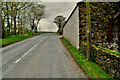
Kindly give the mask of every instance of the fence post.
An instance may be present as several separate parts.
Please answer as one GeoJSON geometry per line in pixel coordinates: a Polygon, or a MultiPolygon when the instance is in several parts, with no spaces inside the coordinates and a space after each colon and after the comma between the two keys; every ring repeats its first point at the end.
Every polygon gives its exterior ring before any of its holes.
{"type": "Polygon", "coordinates": [[[90,16],[90,4],[89,0],[86,1],[86,6],[87,12],[86,10],[87,14],[87,59],[89,62],[90,58],[90,54],[91,44],[91,29],[90,16]]]}

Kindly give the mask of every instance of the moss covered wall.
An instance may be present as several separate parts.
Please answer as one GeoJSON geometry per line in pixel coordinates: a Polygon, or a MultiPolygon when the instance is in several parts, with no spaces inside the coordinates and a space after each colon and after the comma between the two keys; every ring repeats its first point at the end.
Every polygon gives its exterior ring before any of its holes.
{"type": "MultiPolygon", "coordinates": [[[[97,45],[95,46],[100,46],[104,48],[107,48],[113,50],[118,51],[119,43],[118,35],[119,31],[119,27],[120,27],[115,21],[118,19],[114,19],[114,17],[117,13],[117,9],[119,8],[116,2],[109,3],[107,2],[91,2],[90,4],[91,24],[91,43],[97,45]],[[110,21],[112,20],[113,25],[112,30],[112,34],[113,40],[111,41],[108,40],[108,36],[109,36],[108,34],[110,25],[110,21]]],[[[100,49],[96,48],[98,47],[92,46],[91,49],[91,58],[92,58],[96,59],[94,61],[98,64],[99,64],[101,68],[109,73],[115,77],[120,79],[120,57],[117,56],[105,51],[106,50],[100,49]]],[[[79,24],[79,28],[80,32],[79,35],[80,39],[79,37],[80,45],[80,50],[82,50],[82,53],[86,54],[87,49],[87,45],[85,45],[81,42],[87,42],[87,24],[86,7],[86,3],[83,2],[82,4],[78,5],[79,7],[79,20],[80,20],[79,24]]]]}
{"type": "MultiPolygon", "coordinates": [[[[114,77],[120,79],[120,75],[119,77],[120,73],[120,56],[117,56],[113,54],[101,49],[96,47],[97,46],[92,45],[94,46],[91,46],[91,60],[98,64],[101,68],[110,74],[114,77]]],[[[82,53],[85,54],[86,54],[87,45],[86,45],[82,43],[80,48],[82,53]]]]}
{"type": "MultiPolygon", "coordinates": [[[[117,4],[117,2],[92,2],[90,3],[91,19],[91,43],[101,46],[105,48],[108,48],[112,50],[118,51],[118,49],[119,45],[118,47],[119,41],[118,36],[119,28],[120,26],[117,24],[116,23],[114,19],[113,19],[114,17],[117,13],[117,11],[119,7],[117,4]],[[110,35],[108,35],[110,23],[111,19],[113,23],[111,34],[113,39],[110,41],[108,40],[108,36],[110,35]]],[[[79,16],[80,24],[79,22],[80,26],[80,45],[82,41],[86,42],[87,40],[87,35],[85,34],[87,34],[86,30],[87,26],[86,22],[87,24],[86,8],[86,3],[83,2],[82,4],[78,5],[79,7],[79,14],[80,18],[79,16]]]]}

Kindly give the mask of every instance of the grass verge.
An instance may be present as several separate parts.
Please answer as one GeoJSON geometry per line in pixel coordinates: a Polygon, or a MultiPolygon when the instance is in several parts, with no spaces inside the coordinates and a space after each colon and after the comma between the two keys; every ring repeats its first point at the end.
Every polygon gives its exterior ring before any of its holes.
{"type": "Polygon", "coordinates": [[[80,53],[82,52],[71,45],[73,44],[68,43],[70,42],[68,41],[64,38],[62,38],[64,37],[60,38],[66,47],[70,52],[73,56],[77,62],[78,64],[89,77],[93,79],[98,79],[109,80],[113,80],[113,77],[105,72],[105,71],[101,69],[98,65],[91,61],[87,61],[86,58],[86,56],[80,53]]]}
{"type": "Polygon", "coordinates": [[[42,32],[34,33],[35,32],[29,33],[31,32],[27,33],[23,35],[12,35],[8,36],[4,39],[0,39],[0,45],[2,45],[2,47],[9,45],[15,42],[16,42],[27,39],[28,38],[42,34],[42,32]]]}

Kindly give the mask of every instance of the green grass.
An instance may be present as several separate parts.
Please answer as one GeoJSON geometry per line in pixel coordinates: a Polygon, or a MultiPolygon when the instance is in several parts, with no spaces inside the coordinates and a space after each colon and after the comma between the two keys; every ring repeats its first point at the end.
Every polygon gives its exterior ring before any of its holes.
{"type": "Polygon", "coordinates": [[[49,32],[45,31],[47,32],[44,31],[40,33],[57,33],[55,32],[49,32]]]}
{"type": "MultiPolygon", "coordinates": [[[[102,50],[106,50],[108,52],[113,54],[117,56],[120,56],[120,52],[114,51],[107,48],[104,48],[100,46],[97,46],[95,44],[91,44],[92,46],[96,46],[97,48],[102,50]]],[[[85,45],[87,45],[87,43],[85,42],[81,42],[85,45]]]]}
{"type": "Polygon", "coordinates": [[[34,36],[42,34],[41,32],[36,33],[32,32],[33,33],[28,32],[30,33],[27,33],[23,35],[12,35],[8,36],[4,39],[0,39],[0,45],[5,46],[13,43],[16,42],[29,38],[34,36]]]}
{"type": "Polygon", "coordinates": [[[95,78],[93,79],[97,78],[101,78],[107,80],[105,79],[111,80],[109,79],[113,80],[113,77],[105,72],[105,71],[101,69],[98,65],[91,61],[87,61],[86,58],[87,57],[83,54],[81,54],[81,51],[72,46],[73,45],[68,42],[70,41],[68,41],[64,38],[62,37],[61,39],[70,52],[74,57],[80,66],[83,70],[84,71],[85,71],[90,78],[95,78]]]}
{"type": "Polygon", "coordinates": [[[55,32],[58,34],[59,34],[59,32],[55,32]]]}

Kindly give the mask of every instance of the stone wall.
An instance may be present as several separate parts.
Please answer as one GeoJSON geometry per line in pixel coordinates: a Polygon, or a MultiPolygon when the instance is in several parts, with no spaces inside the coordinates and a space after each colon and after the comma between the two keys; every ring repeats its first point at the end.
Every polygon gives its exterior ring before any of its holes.
{"type": "MultiPolygon", "coordinates": [[[[112,28],[112,30],[113,40],[109,42],[108,40],[108,36],[109,28],[110,24],[109,23],[116,14],[116,10],[114,9],[118,9],[115,7],[118,7],[116,2],[114,3],[102,2],[100,3],[96,2],[98,3],[91,2],[90,4],[91,16],[91,43],[95,45],[93,46],[92,44],[91,51],[92,61],[96,62],[101,68],[109,73],[115,77],[120,79],[120,57],[113,54],[104,50],[105,48],[109,49],[114,50],[117,52],[118,52],[118,46],[119,48],[118,42],[119,44],[118,33],[119,33],[118,29],[118,25],[113,21],[114,25],[112,28]],[[97,46],[101,46],[103,49],[96,47],[97,46]]],[[[86,42],[87,42],[87,24],[86,7],[86,3],[82,2],[81,2],[77,4],[76,8],[75,8],[70,16],[67,21],[64,27],[63,32],[63,36],[69,41],[74,45],[72,46],[74,46],[82,51],[82,53],[86,54],[87,49],[87,45],[82,44],[86,42]]]]}
{"type": "Polygon", "coordinates": [[[68,19],[64,27],[63,31],[63,35],[67,40],[71,42],[71,44],[74,44],[72,45],[79,49],[79,16],[78,18],[79,14],[78,7],[76,6],[75,8],[68,19]]]}
{"type": "MultiPolygon", "coordinates": [[[[91,58],[95,58],[94,59],[93,61],[97,63],[102,69],[112,75],[113,77],[118,78],[120,79],[120,56],[117,56],[104,50],[99,48],[94,45],[92,46],[91,47],[91,58]]],[[[81,45],[82,45],[80,48],[82,53],[86,54],[87,44],[86,46],[83,42],[81,45]]]]}
{"type": "Polygon", "coordinates": [[[80,29],[79,36],[79,42],[80,40],[79,46],[81,46],[81,42],[86,42],[87,40],[87,34],[86,36],[87,32],[87,22],[86,9],[86,5],[83,1],[81,4],[78,4],[79,10],[79,21],[80,19],[79,24],[79,31],[80,29]]]}
{"type": "Polygon", "coordinates": [[[116,15],[118,10],[119,10],[118,7],[117,2],[106,2],[98,3],[92,2],[90,7],[91,9],[91,39],[92,43],[96,44],[105,48],[108,48],[112,50],[118,51],[118,42],[119,44],[118,35],[118,30],[119,26],[117,25],[116,24],[114,20],[114,16],[116,15]],[[112,39],[110,42],[108,38],[109,34],[108,31],[109,33],[110,27],[110,22],[112,22],[112,26],[111,35],[112,39]]]}
{"type": "MultiPolygon", "coordinates": [[[[120,57],[113,54],[104,50],[104,48],[109,48],[107,49],[116,50],[114,51],[118,52],[118,47],[119,47],[118,43],[119,43],[118,36],[119,30],[118,32],[119,28],[118,30],[118,25],[113,21],[114,26],[112,28],[112,34],[113,40],[109,42],[108,39],[108,33],[110,24],[110,20],[112,20],[112,18],[116,15],[116,11],[115,10],[117,6],[118,8],[117,3],[106,3],[108,2],[101,3],[95,2],[97,3],[92,2],[90,3],[91,17],[91,43],[95,45],[91,47],[91,57],[92,61],[96,62],[101,68],[109,73],[115,77],[120,79],[120,57]],[[101,46],[103,49],[101,49],[95,46],[101,46]]],[[[79,27],[80,32],[79,34],[80,44],[79,42],[80,49],[82,52],[82,53],[86,55],[87,47],[88,46],[82,43],[88,42],[87,41],[87,24],[86,7],[86,3],[82,2],[82,3],[78,5],[79,9],[79,25],[80,29],[79,27]]]]}
{"type": "MultiPolygon", "coordinates": [[[[119,10],[116,8],[119,8],[117,4],[117,2],[107,3],[109,2],[102,2],[100,3],[96,2],[92,2],[90,3],[91,19],[91,43],[101,46],[105,48],[110,48],[108,49],[114,50],[118,52],[119,46],[118,44],[120,43],[119,41],[119,37],[118,35],[119,31],[118,31],[119,29],[119,25],[114,21],[116,20],[113,20],[114,16],[117,14],[116,9],[119,10]],[[110,22],[112,19],[113,21],[111,22],[113,22],[113,26],[111,32],[112,38],[114,38],[110,41],[108,41],[109,32],[110,22]]],[[[79,11],[80,29],[80,45],[82,41],[86,42],[87,40],[87,33],[86,28],[87,30],[87,26],[86,22],[87,24],[86,8],[86,3],[83,2],[83,3],[79,5],[78,4],[79,8],[80,13],[79,11]]]]}

